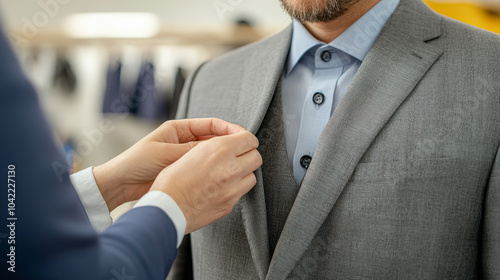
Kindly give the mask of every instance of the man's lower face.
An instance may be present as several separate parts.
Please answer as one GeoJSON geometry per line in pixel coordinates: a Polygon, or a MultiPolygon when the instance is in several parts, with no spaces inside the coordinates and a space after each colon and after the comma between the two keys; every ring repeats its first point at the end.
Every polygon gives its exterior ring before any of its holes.
{"type": "Polygon", "coordinates": [[[301,22],[325,22],[333,20],[344,14],[351,6],[361,0],[280,0],[282,6],[289,15],[301,22]]]}

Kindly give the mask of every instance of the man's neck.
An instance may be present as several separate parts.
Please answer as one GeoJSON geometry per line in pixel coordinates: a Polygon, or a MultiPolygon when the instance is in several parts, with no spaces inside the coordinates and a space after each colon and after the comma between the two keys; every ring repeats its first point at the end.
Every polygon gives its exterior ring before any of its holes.
{"type": "Polygon", "coordinates": [[[367,12],[377,4],[381,0],[363,0],[359,1],[351,7],[349,9],[346,13],[331,21],[325,22],[304,22],[303,24],[308,31],[317,39],[327,44],[333,41],[339,36],[367,12]]]}

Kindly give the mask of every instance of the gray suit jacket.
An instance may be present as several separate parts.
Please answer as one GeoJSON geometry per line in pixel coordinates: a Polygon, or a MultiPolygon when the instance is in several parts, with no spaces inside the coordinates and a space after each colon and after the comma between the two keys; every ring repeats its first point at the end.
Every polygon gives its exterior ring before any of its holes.
{"type": "MultiPolygon", "coordinates": [[[[348,90],[323,131],[313,160],[308,170],[273,255],[269,251],[264,190],[261,170],[256,171],[258,182],[254,189],[239,202],[229,216],[191,235],[194,276],[198,279],[440,279],[500,279],[500,77],[500,40],[498,36],[437,15],[419,0],[402,0],[366,57],[348,90]]],[[[291,27],[265,40],[239,49],[201,66],[188,79],[180,101],[178,118],[216,117],[242,125],[252,132],[257,133],[270,103],[283,69],[290,45],[291,27]]]]}

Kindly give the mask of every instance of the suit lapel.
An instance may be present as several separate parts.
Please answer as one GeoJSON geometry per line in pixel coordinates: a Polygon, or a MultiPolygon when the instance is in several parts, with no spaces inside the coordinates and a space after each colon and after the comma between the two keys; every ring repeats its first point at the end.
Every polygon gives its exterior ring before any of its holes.
{"type": "Polygon", "coordinates": [[[266,114],[277,86],[277,84],[282,74],[285,63],[289,50],[292,32],[292,27],[290,24],[287,28],[263,42],[257,45],[251,56],[247,58],[248,65],[245,69],[238,101],[237,110],[239,121],[250,131],[255,134],[258,130],[266,114]],[[239,114],[244,112],[248,112],[251,114],[239,114]]]}
{"type": "MultiPolygon", "coordinates": [[[[289,27],[260,44],[258,49],[254,51],[248,59],[248,65],[244,74],[236,110],[238,123],[241,124],[251,132],[256,134],[259,129],[266,114],[275,91],[278,82],[281,76],[289,49],[291,37],[291,25],[289,27]]],[[[257,183],[255,187],[246,195],[240,201],[242,209],[241,210],[246,234],[257,273],[260,279],[264,279],[269,267],[270,261],[266,209],[262,173],[260,169],[256,171],[257,183]]]]}
{"type": "Polygon", "coordinates": [[[442,53],[442,50],[426,42],[438,37],[440,33],[440,18],[418,1],[403,0],[387,24],[367,55],[341,102],[322,132],[314,158],[303,180],[300,191],[283,230],[272,259],[266,279],[285,279],[295,266],[309,245],[331,210],[355,169],[359,161],[377,135],[391,117],[442,53]],[[422,26],[428,26],[425,30],[422,26]]]}

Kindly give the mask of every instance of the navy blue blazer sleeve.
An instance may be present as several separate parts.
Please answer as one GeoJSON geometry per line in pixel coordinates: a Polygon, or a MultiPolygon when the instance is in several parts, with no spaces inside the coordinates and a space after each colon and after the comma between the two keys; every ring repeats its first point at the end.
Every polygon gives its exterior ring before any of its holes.
{"type": "Polygon", "coordinates": [[[41,111],[35,91],[24,75],[5,37],[0,31],[0,175],[1,188],[0,199],[0,279],[109,279],[165,279],[176,255],[177,234],[173,223],[163,211],[155,207],[144,207],[133,209],[124,215],[104,233],[98,235],[93,229],[66,171],[62,177],[60,168],[65,162],[62,153],[55,143],[52,133],[41,111]],[[9,185],[9,171],[15,171],[15,177],[10,177],[10,183],[15,184],[15,192],[7,189],[14,189],[14,185],[9,185]],[[8,212],[9,198],[13,209],[8,212]]]}

